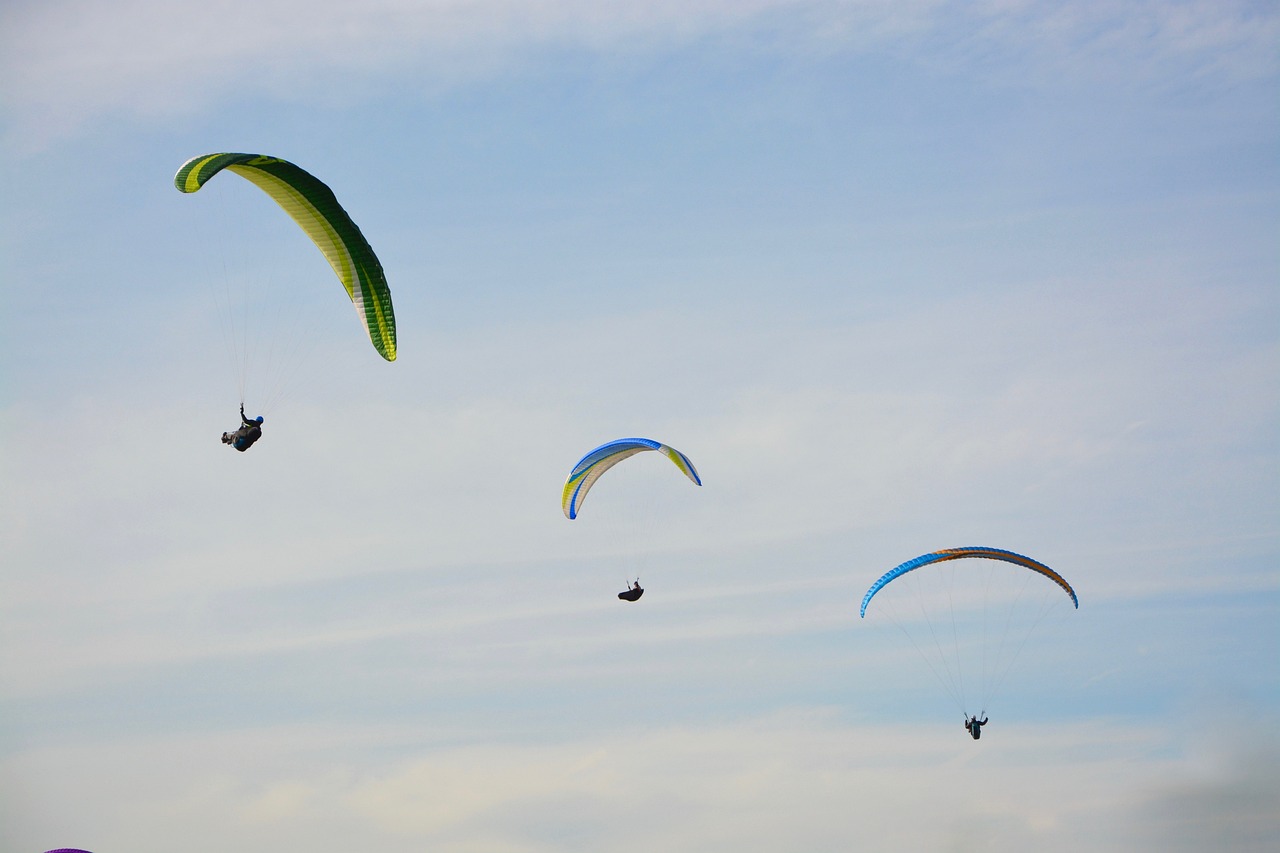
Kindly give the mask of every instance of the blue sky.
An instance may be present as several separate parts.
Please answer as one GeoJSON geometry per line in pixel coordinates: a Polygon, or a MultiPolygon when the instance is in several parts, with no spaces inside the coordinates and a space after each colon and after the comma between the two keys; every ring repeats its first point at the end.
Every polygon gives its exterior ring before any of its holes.
{"type": "Polygon", "coordinates": [[[1277,10],[1266,3],[574,2],[164,3],[8,3],[0,13],[3,336],[0,532],[0,847],[17,851],[414,851],[1269,850],[1280,838],[1280,511],[1277,10]],[[1031,553],[1071,579],[1082,605],[1038,628],[975,744],[927,667],[893,632],[856,617],[863,591],[888,567],[935,548],[977,544],[1031,553]],[[400,359],[389,366],[370,347],[321,257],[253,187],[228,174],[191,197],[174,192],[171,175],[189,156],[216,151],[264,152],[296,161],[332,186],[382,258],[396,303],[400,359]],[[227,281],[305,314],[310,353],[255,449],[241,457],[218,443],[239,402],[216,311],[227,281]],[[705,481],[697,490],[653,457],[611,473],[573,524],[558,509],[563,477],[588,448],[623,435],[653,436],[689,454],[705,481]],[[649,592],[633,607],[613,597],[638,572],[649,592]]]}

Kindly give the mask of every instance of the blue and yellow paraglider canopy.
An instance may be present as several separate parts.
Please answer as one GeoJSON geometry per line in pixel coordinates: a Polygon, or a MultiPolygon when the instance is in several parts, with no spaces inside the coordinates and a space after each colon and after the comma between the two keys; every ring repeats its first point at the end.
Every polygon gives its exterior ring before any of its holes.
{"type": "Polygon", "coordinates": [[[668,457],[678,469],[699,487],[702,483],[697,472],[689,458],[679,451],[662,443],[646,438],[623,438],[604,444],[587,453],[573,468],[565,484],[562,495],[562,508],[567,518],[575,519],[588,492],[597,480],[608,470],[620,462],[638,453],[649,451],[657,451],[668,457]]]}

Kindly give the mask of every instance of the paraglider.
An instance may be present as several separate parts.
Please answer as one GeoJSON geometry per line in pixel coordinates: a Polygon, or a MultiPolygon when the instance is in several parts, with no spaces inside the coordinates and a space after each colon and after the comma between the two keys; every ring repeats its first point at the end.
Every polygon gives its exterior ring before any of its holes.
{"type": "MultiPolygon", "coordinates": [[[[604,473],[620,462],[645,451],[656,451],[667,457],[694,485],[702,486],[702,482],[690,459],[678,450],[651,439],[643,438],[625,438],[609,442],[590,451],[574,467],[567,478],[562,494],[562,509],[566,517],[571,520],[576,519],[588,492],[604,473]]],[[[637,601],[644,593],[637,576],[635,583],[628,582],[628,589],[617,594],[619,599],[631,602],[637,601]]]]}
{"type": "Polygon", "coordinates": [[[262,435],[261,427],[265,419],[260,415],[252,420],[246,417],[243,404],[240,409],[241,426],[235,431],[230,433],[224,432],[221,439],[222,443],[233,446],[235,450],[242,452],[247,451],[262,435]]]}
{"type": "Polygon", "coordinates": [[[865,618],[867,607],[872,598],[887,584],[913,570],[935,563],[964,558],[983,558],[1007,562],[1022,566],[1043,575],[1059,585],[1070,597],[1077,610],[1079,606],[1077,594],[1063,577],[1049,567],[1030,558],[1016,553],[999,549],[983,547],[965,547],[963,548],[944,549],[926,554],[903,563],[883,575],[872,585],[863,598],[860,610],[860,616],[865,618]]]}
{"type": "Polygon", "coordinates": [[[901,563],[878,578],[864,594],[859,613],[864,619],[874,598],[887,617],[899,627],[964,714],[965,730],[977,741],[987,720],[986,709],[1031,635],[1051,611],[1064,612],[1063,592],[1074,610],[1079,608],[1078,596],[1069,582],[1057,571],[1028,556],[997,548],[979,546],[937,550],[901,563]],[[976,562],[962,571],[938,568],[971,559],[976,562]],[[976,694],[979,711],[971,714],[969,702],[976,694]],[[1002,564],[1015,566],[1017,570],[1000,570],[1002,564]],[[985,564],[986,572],[974,570],[985,564]]]}
{"type": "Polygon", "coordinates": [[[589,452],[575,465],[566,481],[562,494],[562,509],[568,519],[575,519],[588,492],[602,475],[616,464],[638,453],[651,450],[659,452],[668,457],[682,473],[698,486],[703,485],[691,461],[682,453],[662,443],[647,438],[624,438],[607,443],[589,452]]]}
{"type": "Polygon", "coordinates": [[[193,157],[181,166],[174,178],[175,188],[184,193],[195,193],[220,171],[229,170],[255,184],[284,209],[321,251],[346,290],[375,349],[388,362],[396,359],[396,329],[390,293],[381,264],[358,227],[339,203],[328,186],[295,164],[276,157],[242,153],[215,153],[193,157]]]}

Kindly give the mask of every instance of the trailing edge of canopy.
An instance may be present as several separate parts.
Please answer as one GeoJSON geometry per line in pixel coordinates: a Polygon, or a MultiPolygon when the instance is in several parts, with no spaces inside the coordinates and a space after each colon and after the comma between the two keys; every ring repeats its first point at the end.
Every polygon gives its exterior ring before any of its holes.
{"type": "Polygon", "coordinates": [[[1010,551],[985,547],[965,547],[961,548],[944,549],[926,554],[905,562],[887,572],[874,582],[865,595],[861,603],[860,616],[865,617],[867,606],[874,595],[887,584],[897,578],[920,567],[949,560],[968,558],[981,558],[1004,561],[1022,566],[1048,578],[1062,588],[1070,597],[1074,605],[1078,610],[1079,604],[1075,591],[1063,577],[1051,568],[1031,558],[1010,551]]]}
{"type": "Polygon", "coordinates": [[[587,453],[575,466],[566,481],[562,495],[562,508],[567,518],[572,519],[576,518],[586,494],[598,479],[609,469],[626,458],[645,451],[657,451],[668,457],[677,468],[699,487],[702,483],[697,472],[689,458],[679,451],[659,442],[643,438],[624,438],[607,443],[587,453]]]}
{"type": "Polygon", "coordinates": [[[328,186],[295,164],[270,156],[239,153],[217,153],[194,157],[183,164],[174,177],[175,188],[184,193],[194,193],[221,170],[229,170],[252,182],[278,203],[318,247],[344,286],[373,345],[387,361],[396,359],[396,329],[390,293],[381,264],[358,227],[341,206],[328,186]]]}

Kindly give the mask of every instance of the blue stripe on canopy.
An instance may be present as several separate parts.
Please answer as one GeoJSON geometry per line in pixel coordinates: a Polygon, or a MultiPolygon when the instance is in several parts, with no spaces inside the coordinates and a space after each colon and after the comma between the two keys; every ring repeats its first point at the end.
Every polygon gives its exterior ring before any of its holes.
{"type": "Polygon", "coordinates": [[[699,475],[688,457],[679,451],[651,439],[633,437],[611,441],[590,451],[575,465],[566,481],[562,494],[562,509],[569,519],[575,519],[587,493],[599,477],[616,464],[637,453],[651,450],[663,453],[691,480],[697,485],[702,485],[699,475]]]}
{"type": "Polygon", "coordinates": [[[978,546],[960,548],[944,549],[920,556],[905,562],[887,572],[874,582],[863,598],[860,610],[860,617],[864,618],[868,604],[874,595],[887,584],[897,578],[920,567],[943,561],[965,558],[983,558],[1003,561],[1022,566],[1043,575],[1056,583],[1069,595],[1077,610],[1079,606],[1078,598],[1074,590],[1062,576],[1052,569],[1033,559],[1017,553],[1000,549],[978,546]]]}

